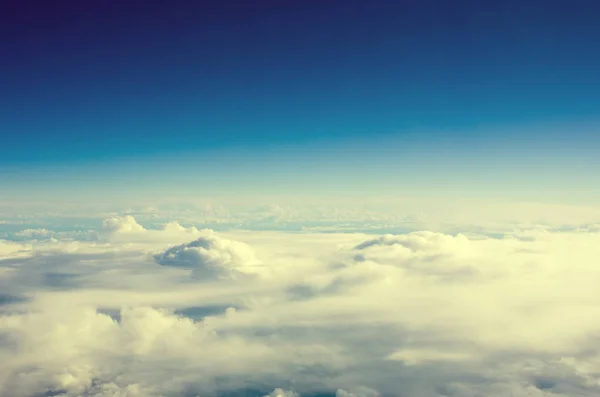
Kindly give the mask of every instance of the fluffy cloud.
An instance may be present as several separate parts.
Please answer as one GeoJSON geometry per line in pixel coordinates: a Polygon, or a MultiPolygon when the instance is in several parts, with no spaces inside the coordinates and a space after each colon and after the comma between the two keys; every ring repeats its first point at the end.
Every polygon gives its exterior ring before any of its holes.
{"type": "Polygon", "coordinates": [[[210,232],[205,236],[185,244],[175,246],[168,249],[164,252],[155,256],[155,260],[162,265],[191,269],[194,276],[201,279],[218,279],[223,278],[230,279],[245,275],[258,275],[265,272],[264,268],[256,258],[254,252],[250,246],[242,242],[227,239],[210,232]]]}
{"type": "MultiPolygon", "coordinates": [[[[196,322],[168,311],[144,307],[121,309],[117,320],[92,308],[81,307],[68,312],[50,309],[43,312],[3,317],[0,323],[0,329],[18,339],[18,345],[13,347],[13,354],[18,355],[17,363],[27,364],[5,380],[6,393],[10,390],[13,396],[29,395],[32,386],[28,380],[34,378],[43,381],[46,388],[56,390],[68,390],[68,395],[77,395],[88,391],[94,386],[94,381],[121,378],[116,384],[121,390],[135,385],[147,390],[156,388],[153,378],[158,376],[165,381],[170,377],[174,387],[181,377],[192,384],[196,382],[210,383],[212,377],[225,373],[232,375],[255,374],[264,371],[274,370],[273,363],[279,361],[277,347],[287,350],[285,346],[271,346],[247,340],[234,335],[221,335],[206,321],[196,322]]],[[[168,388],[161,393],[169,393],[168,388]]]]}
{"type": "Polygon", "coordinates": [[[277,388],[267,395],[263,396],[266,397],[299,397],[299,394],[292,391],[287,391],[280,388],[277,388]]]}
{"type": "Polygon", "coordinates": [[[30,255],[32,249],[31,244],[27,244],[12,242],[13,241],[0,240],[0,259],[4,259],[13,257],[26,256],[30,255]]]}
{"type": "Polygon", "coordinates": [[[108,235],[114,237],[125,233],[125,238],[141,234],[151,238],[156,237],[163,239],[168,235],[172,235],[195,234],[199,233],[198,229],[194,227],[186,228],[176,222],[168,222],[160,229],[148,229],[139,224],[135,218],[131,215],[127,215],[123,216],[114,216],[103,221],[102,228],[108,235]]]}
{"type": "Polygon", "coordinates": [[[495,238],[425,231],[394,235],[334,234],[234,231],[219,233],[173,223],[154,229],[141,226],[134,217],[128,216],[106,220],[97,241],[0,242],[0,397],[52,396],[181,396],[242,395],[277,397],[320,395],[347,397],[410,396],[414,397],[553,396],[594,396],[600,394],[600,267],[600,235],[592,225],[560,231],[539,227],[520,230],[495,238]]]}
{"type": "Polygon", "coordinates": [[[354,258],[355,262],[371,261],[380,265],[388,265],[397,267],[414,274],[443,277],[456,277],[469,275],[476,270],[469,263],[469,259],[474,255],[469,239],[462,235],[452,236],[440,233],[426,231],[424,232],[415,232],[398,236],[386,235],[362,242],[353,249],[356,253],[354,258]]]}
{"type": "Polygon", "coordinates": [[[119,218],[119,216],[106,219],[103,223],[103,229],[115,233],[121,233],[142,232],[146,230],[138,223],[132,215],[127,215],[119,218]]]}

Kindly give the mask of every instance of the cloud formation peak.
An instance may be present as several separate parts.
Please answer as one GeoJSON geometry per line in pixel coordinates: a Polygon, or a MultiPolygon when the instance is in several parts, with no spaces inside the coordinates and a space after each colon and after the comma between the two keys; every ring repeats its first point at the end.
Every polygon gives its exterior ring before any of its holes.
{"type": "Polygon", "coordinates": [[[201,279],[234,279],[242,276],[259,275],[264,273],[264,269],[258,261],[252,248],[245,243],[224,238],[213,232],[209,232],[204,236],[187,243],[171,247],[162,253],[155,256],[156,262],[162,265],[182,268],[191,270],[194,277],[201,279]]]}

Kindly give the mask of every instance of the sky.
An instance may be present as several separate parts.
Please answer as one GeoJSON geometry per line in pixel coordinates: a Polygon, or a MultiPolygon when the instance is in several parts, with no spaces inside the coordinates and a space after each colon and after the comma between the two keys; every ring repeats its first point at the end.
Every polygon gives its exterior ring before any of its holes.
{"type": "Polygon", "coordinates": [[[600,397],[600,113],[600,5],[597,1],[275,0],[168,1],[0,1],[0,397],[600,397]]]}
{"type": "Polygon", "coordinates": [[[359,192],[459,191],[472,195],[488,193],[543,197],[567,189],[596,192],[599,140],[600,80],[598,5],[592,1],[423,1],[230,1],[214,2],[175,2],[151,4],[136,2],[4,2],[0,11],[0,107],[0,180],[6,195],[19,200],[35,195],[90,196],[118,190],[134,197],[166,190],[189,194],[275,194],[282,189],[299,194],[355,195],[359,192]]]}

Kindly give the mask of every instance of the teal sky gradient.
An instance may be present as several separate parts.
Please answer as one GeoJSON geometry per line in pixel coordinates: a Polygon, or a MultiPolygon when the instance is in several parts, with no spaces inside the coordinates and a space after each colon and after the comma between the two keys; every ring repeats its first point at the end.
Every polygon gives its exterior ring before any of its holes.
{"type": "Polygon", "coordinates": [[[597,50],[600,30],[594,17],[600,11],[596,2],[518,1],[495,2],[299,1],[278,5],[267,0],[253,3],[230,2],[228,6],[183,3],[141,9],[122,3],[114,13],[108,5],[67,5],[51,12],[46,6],[17,8],[4,14],[2,43],[6,56],[0,66],[0,181],[4,197],[101,197],[105,195],[245,195],[289,193],[299,195],[360,195],[411,191],[481,194],[564,195],[561,191],[598,191],[600,140],[600,57],[597,50]]]}

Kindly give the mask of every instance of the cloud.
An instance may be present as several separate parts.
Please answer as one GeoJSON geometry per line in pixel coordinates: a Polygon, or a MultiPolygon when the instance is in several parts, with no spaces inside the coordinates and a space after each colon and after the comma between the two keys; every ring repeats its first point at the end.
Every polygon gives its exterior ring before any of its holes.
{"type": "Polygon", "coordinates": [[[17,257],[21,257],[30,255],[32,249],[31,244],[26,244],[3,240],[0,240],[0,260],[3,259],[17,257]]]}
{"type": "Polygon", "coordinates": [[[251,247],[244,243],[220,237],[211,231],[206,235],[188,243],[172,247],[155,257],[156,262],[164,266],[172,266],[191,270],[194,277],[202,279],[234,279],[241,276],[258,275],[265,272],[260,262],[256,259],[255,254],[251,247]]]}
{"type": "Polygon", "coordinates": [[[363,387],[358,387],[354,389],[353,388],[352,392],[344,390],[345,389],[340,389],[336,391],[336,397],[380,397],[380,393],[375,390],[369,388],[363,387]]]}
{"type": "Polygon", "coordinates": [[[184,240],[189,240],[191,235],[192,236],[213,232],[209,230],[199,230],[193,226],[187,228],[176,222],[167,222],[159,228],[150,229],[140,225],[132,215],[126,215],[122,216],[116,216],[105,219],[102,223],[102,228],[104,240],[113,242],[117,241],[135,243],[147,243],[151,242],[156,243],[165,243],[184,240]]]}
{"type": "Polygon", "coordinates": [[[398,360],[403,362],[408,365],[417,365],[424,362],[442,362],[446,361],[450,362],[457,361],[463,361],[472,360],[473,358],[469,352],[459,351],[452,352],[450,351],[439,351],[432,349],[407,349],[405,350],[401,350],[393,353],[388,357],[392,360],[398,360]]]}
{"type": "Polygon", "coordinates": [[[53,232],[46,229],[25,229],[25,230],[15,233],[17,236],[22,237],[33,239],[42,238],[46,238],[52,235],[54,233],[53,232]]]}
{"type": "Polygon", "coordinates": [[[423,232],[415,232],[397,236],[391,235],[386,235],[365,241],[357,245],[353,250],[357,253],[354,257],[355,262],[371,261],[381,265],[387,265],[401,268],[410,273],[431,276],[453,278],[472,275],[477,270],[469,264],[469,260],[473,253],[470,241],[467,237],[461,234],[454,236],[433,232],[425,231],[423,232]]]}
{"type": "Polygon", "coordinates": [[[291,391],[287,391],[280,388],[277,388],[267,395],[263,396],[266,397],[300,397],[298,393],[291,391]]]}
{"type": "Polygon", "coordinates": [[[144,232],[145,228],[138,224],[134,217],[130,215],[119,217],[114,217],[106,219],[103,223],[103,229],[110,232],[117,233],[127,233],[144,232]]]}
{"type": "Polygon", "coordinates": [[[194,321],[165,310],[146,307],[124,308],[120,312],[117,320],[90,307],[81,307],[69,311],[48,309],[42,313],[32,313],[1,317],[0,328],[18,343],[9,350],[19,359],[12,362],[5,361],[0,367],[6,375],[2,395],[25,396],[41,390],[68,390],[67,395],[97,395],[90,391],[102,383],[102,392],[112,388],[121,393],[125,390],[154,390],[159,393],[168,393],[190,387],[198,391],[209,390],[213,379],[224,375],[241,380],[248,376],[276,374],[283,368],[320,362],[312,358],[305,359],[300,356],[311,352],[311,346],[295,346],[284,341],[273,340],[268,344],[248,337],[244,338],[234,334],[221,334],[208,320],[194,321]],[[160,378],[163,385],[155,383],[160,378]]]}
{"type": "Polygon", "coordinates": [[[599,279],[600,236],[592,224],[559,231],[545,227],[523,228],[494,238],[428,231],[378,235],[358,233],[300,233],[244,231],[217,232],[169,222],[152,228],[130,217],[113,217],[101,227],[98,241],[58,237],[51,241],[35,241],[34,233],[22,233],[30,241],[0,243],[0,397],[60,396],[233,396],[237,395],[295,397],[321,395],[341,397],[586,396],[600,395],[600,310],[599,279]]]}
{"type": "MultiPolygon", "coordinates": [[[[94,379],[105,377],[111,378],[110,371],[116,370],[115,375],[129,365],[132,371],[153,371],[151,363],[160,357],[160,352],[169,356],[168,361],[176,360],[190,348],[186,343],[192,343],[206,347],[206,341],[210,336],[210,330],[196,326],[189,320],[172,317],[165,313],[153,309],[139,308],[122,311],[120,324],[107,315],[97,313],[94,309],[81,308],[76,311],[67,313],[55,311],[21,316],[13,316],[0,323],[3,329],[18,330],[20,359],[28,361],[28,368],[21,370],[17,376],[12,376],[7,380],[4,393],[12,392],[14,396],[28,395],[28,379],[33,377],[43,379],[48,389],[65,390],[75,394],[82,393],[91,387],[94,379]],[[140,364],[129,363],[128,357],[134,357],[145,362],[140,364]],[[35,330],[43,327],[49,330],[42,334],[35,330]]],[[[120,386],[126,388],[131,387],[126,382],[120,386]]]]}

